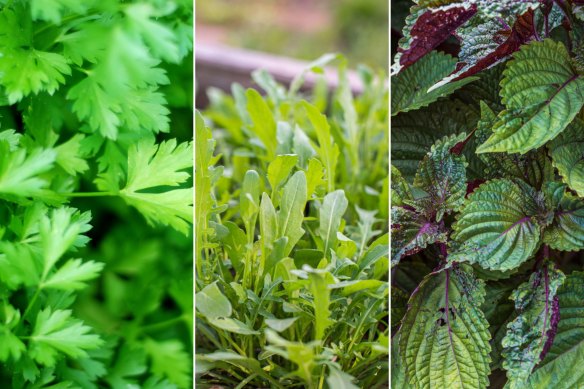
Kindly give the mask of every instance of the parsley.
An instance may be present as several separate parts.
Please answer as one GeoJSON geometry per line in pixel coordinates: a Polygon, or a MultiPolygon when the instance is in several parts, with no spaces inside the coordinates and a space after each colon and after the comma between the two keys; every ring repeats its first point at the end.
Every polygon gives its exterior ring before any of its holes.
{"type": "Polygon", "coordinates": [[[111,1],[32,0],[0,2],[0,382],[13,388],[52,387],[112,388],[133,386],[148,388],[186,388],[191,385],[192,347],[192,206],[192,105],[171,96],[192,94],[192,2],[181,1],[175,3],[111,1]],[[172,78],[177,85],[168,86],[172,78]]]}

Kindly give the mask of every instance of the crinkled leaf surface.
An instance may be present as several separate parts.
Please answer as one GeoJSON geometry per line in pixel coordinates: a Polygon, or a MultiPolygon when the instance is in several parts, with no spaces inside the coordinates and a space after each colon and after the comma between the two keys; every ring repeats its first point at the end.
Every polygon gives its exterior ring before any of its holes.
{"type": "Polygon", "coordinates": [[[557,295],[559,300],[560,314],[560,319],[554,341],[548,353],[528,379],[524,387],[529,388],[547,388],[552,387],[561,388],[576,388],[584,385],[584,372],[581,367],[581,362],[584,357],[584,305],[581,298],[584,293],[584,273],[576,272],[567,276],[563,285],[559,290],[557,295]]]}
{"type": "Polygon", "coordinates": [[[562,43],[547,39],[542,42],[534,42],[522,47],[508,64],[501,85],[501,96],[507,109],[500,113],[493,129],[493,133],[487,141],[478,148],[476,152],[498,152],[523,153],[541,146],[555,137],[568,126],[584,104],[584,80],[573,66],[568,51],[562,43]]]}
{"type": "Polygon", "coordinates": [[[552,224],[545,229],[543,237],[544,242],[554,249],[572,251],[584,249],[584,200],[566,192],[561,199],[555,212],[552,224]]]}
{"type": "Polygon", "coordinates": [[[428,91],[429,88],[448,75],[453,72],[456,64],[456,59],[446,54],[437,51],[433,51],[419,60],[415,63],[392,78],[391,87],[392,87],[391,114],[396,115],[400,112],[405,112],[418,109],[429,105],[441,97],[449,95],[457,89],[470,82],[476,80],[476,78],[467,78],[464,80],[449,83],[441,87],[428,91]]]}
{"type": "Polygon", "coordinates": [[[512,181],[505,179],[496,179],[483,184],[468,197],[453,227],[454,231],[453,238],[460,244],[449,259],[477,263],[484,268],[496,270],[506,270],[515,268],[532,256],[538,246],[540,238],[540,227],[535,217],[539,210],[535,191],[525,186],[521,187],[512,181]]]}
{"type": "Polygon", "coordinates": [[[584,159],[582,158],[584,154],[584,121],[577,117],[563,132],[548,144],[553,163],[558,170],[564,182],[580,196],[584,196],[584,159]]]}
{"type": "Polygon", "coordinates": [[[423,190],[426,194],[423,199],[418,200],[428,204],[436,215],[436,220],[440,221],[445,213],[452,211],[458,210],[463,203],[466,192],[466,158],[455,151],[455,146],[465,140],[466,136],[463,132],[462,134],[456,136],[446,137],[436,142],[431,149],[422,160],[420,164],[414,180],[414,186],[423,190]]]}
{"type": "Polygon", "coordinates": [[[558,303],[556,296],[559,287],[563,284],[565,277],[561,271],[556,269],[552,262],[548,262],[540,270],[532,274],[528,281],[520,285],[512,293],[510,298],[514,300],[517,317],[507,325],[507,331],[502,343],[503,368],[507,371],[510,388],[520,388],[538,363],[543,358],[545,345],[553,341],[559,318],[558,303]]]}
{"type": "Polygon", "coordinates": [[[408,208],[398,207],[393,207],[391,211],[392,232],[391,239],[391,258],[392,266],[396,265],[403,257],[414,254],[425,248],[429,245],[438,242],[446,242],[447,232],[443,225],[429,219],[424,215],[408,208]]]}
{"type": "Polygon", "coordinates": [[[411,385],[422,388],[432,387],[441,388],[486,388],[488,383],[490,352],[488,324],[482,312],[479,308],[484,298],[484,284],[473,276],[460,268],[452,268],[430,274],[421,283],[410,299],[409,308],[400,327],[399,350],[401,360],[411,385]]]}

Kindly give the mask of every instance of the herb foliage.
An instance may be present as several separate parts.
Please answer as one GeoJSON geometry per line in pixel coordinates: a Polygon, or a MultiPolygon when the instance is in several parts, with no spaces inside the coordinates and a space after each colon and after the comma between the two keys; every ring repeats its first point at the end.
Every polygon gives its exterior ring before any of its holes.
{"type": "MultiPolygon", "coordinates": [[[[196,291],[196,360],[198,382],[233,387],[297,387],[332,388],[383,387],[388,381],[389,313],[387,308],[389,255],[388,242],[388,101],[387,78],[363,67],[359,71],[366,89],[362,95],[352,96],[341,59],[339,88],[330,94],[321,83],[311,93],[299,91],[305,75],[300,75],[287,89],[262,70],[253,73],[253,78],[265,94],[233,84],[231,96],[211,88],[208,92],[212,104],[203,114],[196,117],[196,291]]],[[[314,63],[309,70],[321,72],[324,65],[337,57],[326,55],[314,63]]]]}
{"type": "Polygon", "coordinates": [[[24,388],[176,388],[191,386],[192,268],[191,224],[192,220],[192,99],[190,54],[192,47],[192,2],[120,1],[17,0],[0,2],[0,381],[5,387],[24,388]]]}
{"type": "Polygon", "coordinates": [[[581,360],[584,350],[581,251],[584,247],[584,201],[582,190],[583,83],[582,42],[584,27],[580,1],[419,1],[410,10],[396,54],[392,82],[392,260],[392,385],[403,388],[481,388],[492,387],[527,388],[572,388],[584,385],[583,369],[574,361],[581,360]],[[444,42],[455,33],[457,59],[442,51],[452,48],[453,41],[444,42]]]}

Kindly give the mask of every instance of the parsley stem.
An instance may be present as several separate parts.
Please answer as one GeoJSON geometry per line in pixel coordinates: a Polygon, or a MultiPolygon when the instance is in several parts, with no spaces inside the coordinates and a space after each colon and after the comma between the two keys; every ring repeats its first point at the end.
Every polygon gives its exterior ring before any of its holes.
{"type": "Polygon", "coordinates": [[[40,295],[41,287],[37,288],[33,296],[27,306],[22,317],[23,320],[27,317],[39,296],[40,295]]]}
{"type": "Polygon", "coordinates": [[[110,192],[74,192],[72,193],[60,193],[60,195],[68,197],[101,197],[112,196],[116,196],[114,193],[110,192]]]}
{"type": "Polygon", "coordinates": [[[143,332],[160,329],[180,322],[187,318],[184,314],[180,316],[176,317],[163,321],[143,326],[142,329],[143,332]]]}

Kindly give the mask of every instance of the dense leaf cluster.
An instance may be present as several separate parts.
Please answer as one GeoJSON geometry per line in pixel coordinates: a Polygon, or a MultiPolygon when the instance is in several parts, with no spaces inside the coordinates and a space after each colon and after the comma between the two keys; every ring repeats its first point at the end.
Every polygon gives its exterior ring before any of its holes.
{"type": "MultiPolygon", "coordinates": [[[[266,97],[253,89],[244,90],[240,85],[233,85],[231,96],[216,90],[208,90],[211,106],[196,121],[196,205],[196,355],[198,382],[233,387],[320,387],[337,388],[380,387],[388,381],[389,313],[387,308],[389,255],[387,213],[388,207],[388,94],[385,77],[364,68],[359,71],[366,91],[360,96],[352,96],[346,76],[344,60],[340,60],[340,87],[331,94],[319,84],[312,93],[299,92],[304,77],[302,73],[287,89],[261,70],[252,75],[266,97]]],[[[322,72],[321,66],[337,57],[326,55],[307,70],[322,72]]]]}
{"type": "Polygon", "coordinates": [[[576,362],[584,353],[581,253],[584,248],[584,214],[582,149],[584,90],[582,47],[584,28],[579,1],[419,1],[411,8],[396,55],[392,83],[392,314],[392,383],[397,387],[432,388],[483,388],[488,387],[531,388],[575,388],[584,385],[581,367],[576,362]],[[447,47],[457,53],[457,59],[439,50],[447,47]],[[454,34],[456,40],[445,43],[454,34]]]}
{"type": "Polygon", "coordinates": [[[0,381],[3,387],[26,388],[126,388],[134,385],[145,388],[187,388],[191,382],[192,275],[191,268],[192,179],[189,174],[193,164],[191,137],[192,113],[191,88],[192,2],[128,1],[17,0],[0,2],[0,381]],[[171,79],[184,80],[170,87],[171,79]]]}

